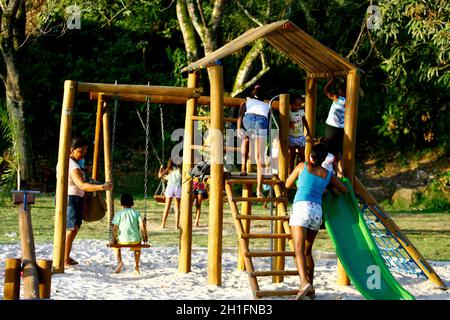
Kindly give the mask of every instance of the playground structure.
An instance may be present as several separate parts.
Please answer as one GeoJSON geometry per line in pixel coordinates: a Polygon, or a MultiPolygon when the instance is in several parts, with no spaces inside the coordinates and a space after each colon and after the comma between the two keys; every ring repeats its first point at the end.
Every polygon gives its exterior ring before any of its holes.
{"type": "Polygon", "coordinates": [[[19,227],[22,257],[20,258],[6,258],[5,263],[5,278],[3,300],[16,300],[20,299],[20,294],[21,276],[23,276],[23,294],[25,299],[49,299],[51,290],[51,260],[36,259],[34,239],[31,215],[31,205],[35,203],[35,194],[41,192],[28,190],[13,191],[13,203],[18,206],[19,227]]]}
{"type": "MultiPolygon", "coordinates": [[[[94,152],[93,173],[98,171],[98,161],[100,146],[100,134],[103,127],[103,138],[105,173],[105,180],[111,179],[111,145],[107,101],[113,97],[123,101],[144,102],[149,100],[155,103],[186,104],[185,127],[183,146],[182,191],[180,221],[180,238],[179,273],[191,272],[192,219],[191,182],[189,173],[193,165],[193,150],[210,150],[210,185],[208,249],[208,284],[221,285],[222,234],[223,212],[223,194],[225,189],[235,222],[239,240],[239,269],[248,271],[255,298],[273,294],[259,291],[256,276],[271,275],[274,282],[282,282],[285,275],[296,275],[293,271],[284,271],[284,256],[292,256],[292,252],[285,251],[286,239],[291,239],[286,217],[287,201],[284,186],[288,173],[289,162],[288,149],[289,94],[280,94],[279,103],[273,105],[279,112],[279,135],[280,147],[278,159],[278,177],[264,176],[264,183],[276,184],[275,198],[263,200],[277,202],[276,234],[266,236],[275,239],[276,252],[259,253],[266,256],[275,256],[275,262],[271,271],[258,273],[252,270],[252,258],[259,255],[248,251],[249,240],[252,236],[249,221],[258,216],[251,216],[251,203],[261,201],[251,197],[251,185],[256,183],[256,177],[250,175],[244,178],[224,174],[223,154],[224,148],[222,134],[225,121],[236,121],[224,116],[224,107],[238,107],[245,99],[224,98],[222,58],[262,37],[307,72],[305,107],[306,118],[313,136],[315,131],[317,80],[332,77],[346,77],[347,83],[343,154],[343,173],[358,194],[392,236],[430,280],[438,286],[445,287],[444,283],[387,214],[383,212],[354,174],[355,166],[355,148],[360,70],[331,50],[307,34],[287,19],[250,30],[223,47],[182,70],[189,72],[187,88],[149,86],[141,85],[121,85],[78,82],[67,80],[65,85],[61,124],[58,161],[61,165],[57,175],[53,267],[55,272],[64,272],[63,260],[67,198],[68,159],[75,92],[89,92],[98,102],[94,152]],[[194,121],[209,120],[212,134],[209,147],[193,145],[194,121]],[[199,71],[207,67],[210,84],[210,96],[201,96],[198,89],[199,71]],[[210,117],[196,116],[196,106],[210,104],[210,117]],[[230,184],[243,184],[242,197],[234,197],[230,184]],[[244,201],[240,215],[236,205],[237,201],[244,201]]],[[[342,265],[338,264],[338,284],[349,285],[349,280],[342,265]]],[[[106,191],[109,222],[114,211],[111,192],[106,191]]],[[[312,147],[312,139],[307,139],[306,154],[307,159],[312,147]]],[[[345,264],[352,259],[344,254],[345,264]]],[[[335,244],[341,241],[339,237],[333,238],[335,244]]],[[[292,290],[280,294],[296,294],[292,290]]]]}

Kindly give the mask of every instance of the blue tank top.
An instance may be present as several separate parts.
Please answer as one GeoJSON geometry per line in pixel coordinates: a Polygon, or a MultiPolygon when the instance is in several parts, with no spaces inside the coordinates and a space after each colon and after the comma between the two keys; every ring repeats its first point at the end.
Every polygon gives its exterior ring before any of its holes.
{"type": "Polygon", "coordinates": [[[304,163],[304,169],[298,177],[296,183],[297,187],[297,191],[293,202],[295,203],[301,201],[308,201],[317,203],[321,205],[322,199],[322,194],[326,187],[329,183],[331,178],[331,172],[328,172],[327,177],[323,178],[315,175],[311,173],[307,170],[307,163],[304,163]]]}

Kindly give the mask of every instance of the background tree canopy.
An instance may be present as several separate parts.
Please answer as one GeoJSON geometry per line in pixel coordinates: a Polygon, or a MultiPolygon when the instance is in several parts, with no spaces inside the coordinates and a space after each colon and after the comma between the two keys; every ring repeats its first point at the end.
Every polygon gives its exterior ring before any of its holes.
{"type": "MultiPolygon", "coordinates": [[[[81,11],[81,29],[68,29],[66,24],[69,14],[66,9],[75,2],[67,0],[37,1],[27,0],[26,5],[26,20],[25,37],[17,53],[20,84],[24,101],[24,121],[30,137],[34,161],[37,166],[37,181],[42,167],[54,168],[56,164],[64,79],[91,82],[167,85],[186,86],[186,75],[179,72],[188,62],[187,50],[197,49],[200,57],[213,48],[222,46],[250,28],[282,19],[289,19],[321,42],[359,66],[362,70],[357,146],[360,157],[377,149],[418,149],[438,145],[443,146],[448,154],[449,129],[446,114],[448,110],[450,78],[449,69],[449,2],[444,0],[383,0],[378,2],[349,0],[313,1],[272,0],[262,1],[139,0],[77,1],[81,11]],[[367,7],[372,4],[379,5],[382,21],[379,29],[367,30],[367,7]],[[192,46],[188,47],[182,26],[188,28],[192,46]]],[[[246,96],[245,88],[260,71],[261,75],[257,80],[270,96],[293,90],[304,91],[305,73],[276,50],[263,43],[242,50],[225,60],[225,88],[228,95],[246,96]],[[251,61],[250,50],[255,50],[251,61]]],[[[144,105],[121,103],[118,113],[117,144],[117,163],[124,166],[133,156],[142,154],[145,138],[135,110],[144,111],[144,105]]],[[[173,129],[184,127],[184,114],[182,106],[164,106],[165,137],[161,137],[161,120],[158,106],[152,104],[151,113],[152,140],[159,155],[165,142],[165,158],[169,157],[171,146],[170,135],[173,129]]],[[[76,100],[76,112],[73,125],[73,133],[93,140],[96,104],[85,96],[76,100]]],[[[323,134],[323,126],[329,105],[321,90],[326,82],[320,80],[318,91],[318,135],[323,134]]],[[[8,135],[7,124],[13,120],[6,117],[6,99],[2,98],[1,109],[4,136],[8,135]]],[[[16,148],[15,139],[1,139],[0,146],[2,151],[16,148]]],[[[201,83],[208,94],[206,72],[201,83]]],[[[6,96],[8,86],[2,86],[2,97],[6,96]]],[[[2,59],[0,71],[6,68],[6,62],[2,59]]],[[[155,160],[152,165],[156,168],[159,164],[155,160]]]]}

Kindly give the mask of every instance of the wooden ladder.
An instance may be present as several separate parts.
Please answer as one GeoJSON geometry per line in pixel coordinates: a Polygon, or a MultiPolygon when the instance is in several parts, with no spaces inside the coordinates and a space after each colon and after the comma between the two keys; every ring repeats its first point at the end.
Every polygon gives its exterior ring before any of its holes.
{"type": "Polygon", "coordinates": [[[248,274],[250,284],[254,298],[259,298],[273,296],[281,296],[296,295],[298,292],[298,288],[290,290],[261,290],[257,278],[266,276],[279,277],[282,281],[284,276],[299,276],[298,270],[272,270],[256,271],[253,262],[253,258],[264,257],[282,257],[291,256],[295,258],[295,254],[293,250],[293,243],[288,222],[289,218],[287,214],[287,200],[284,181],[280,180],[276,175],[270,176],[264,176],[263,181],[264,184],[273,186],[275,197],[269,198],[245,197],[238,197],[233,194],[233,184],[240,184],[245,185],[252,184],[256,184],[257,180],[255,175],[241,176],[233,174],[225,176],[225,186],[228,202],[230,206],[238,238],[239,248],[243,256],[245,268],[248,274]],[[248,202],[252,203],[263,202],[272,202],[277,203],[277,215],[273,216],[269,215],[240,215],[237,202],[248,202]],[[287,239],[291,251],[250,250],[250,239],[287,239]],[[252,220],[281,221],[283,226],[283,232],[279,233],[274,229],[273,233],[251,233],[249,226],[249,231],[245,233],[244,222],[252,220]]]}

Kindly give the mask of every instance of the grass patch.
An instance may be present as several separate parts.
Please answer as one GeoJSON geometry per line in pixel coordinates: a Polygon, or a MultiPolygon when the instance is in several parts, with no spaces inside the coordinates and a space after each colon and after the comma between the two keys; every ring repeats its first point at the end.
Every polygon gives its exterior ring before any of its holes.
{"type": "MultiPolygon", "coordinates": [[[[430,212],[416,211],[412,212],[399,211],[391,213],[393,219],[427,260],[450,260],[450,226],[447,222],[450,217],[448,211],[440,212],[430,212]]],[[[158,230],[162,216],[163,206],[150,199],[147,203],[147,214],[149,234],[149,240],[152,245],[163,246],[179,246],[179,231],[174,228],[174,215],[173,210],[169,215],[165,230],[158,230]]],[[[52,195],[38,195],[35,203],[32,207],[32,219],[35,242],[40,243],[53,242],[54,224],[54,201],[52,195]]],[[[17,208],[11,204],[4,202],[0,209],[0,244],[20,243],[20,236],[18,230],[18,219],[17,208]]],[[[97,222],[84,222],[76,239],[99,239],[108,242],[108,228],[106,218],[97,222]]],[[[201,228],[193,228],[193,247],[207,247],[208,241],[208,202],[204,202],[200,222],[201,228]]],[[[228,204],[224,204],[223,241],[223,248],[237,248],[237,239],[234,226],[228,204]]],[[[334,251],[333,246],[325,230],[320,230],[315,243],[315,250],[324,251],[334,251]]],[[[270,222],[254,222],[252,230],[259,232],[270,232],[270,222]]],[[[262,239],[260,240],[252,240],[252,247],[270,249],[270,240],[262,239]]],[[[144,204],[143,199],[136,197],[135,202],[135,208],[143,214],[144,204]]],[[[253,206],[253,215],[263,210],[261,206],[253,206]]],[[[116,195],[115,208],[120,208],[119,199],[116,195]]]]}

